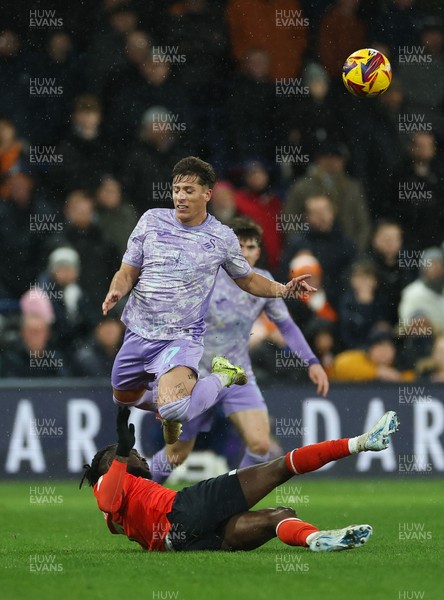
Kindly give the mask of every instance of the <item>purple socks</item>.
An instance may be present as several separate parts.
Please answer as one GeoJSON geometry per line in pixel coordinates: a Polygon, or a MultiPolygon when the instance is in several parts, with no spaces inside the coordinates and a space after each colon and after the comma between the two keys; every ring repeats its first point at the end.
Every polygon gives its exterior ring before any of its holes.
{"type": "Polygon", "coordinates": [[[198,380],[194,387],[190,396],[186,396],[176,401],[170,402],[159,407],[158,410],[161,417],[170,421],[175,421],[186,422],[201,414],[216,404],[218,395],[223,386],[219,378],[213,374],[198,380]]]}
{"type": "Polygon", "coordinates": [[[269,452],[264,455],[255,454],[246,449],[243,457],[239,465],[239,469],[240,468],[251,466],[263,463],[268,461],[270,456],[269,452]]]}
{"type": "Polygon", "coordinates": [[[166,447],[164,447],[155,454],[154,454],[150,462],[150,469],[152,476],[152,481],[162,484],[169,476],[174,468],[169,461],[167,457],[166,451],[166,447]]]}

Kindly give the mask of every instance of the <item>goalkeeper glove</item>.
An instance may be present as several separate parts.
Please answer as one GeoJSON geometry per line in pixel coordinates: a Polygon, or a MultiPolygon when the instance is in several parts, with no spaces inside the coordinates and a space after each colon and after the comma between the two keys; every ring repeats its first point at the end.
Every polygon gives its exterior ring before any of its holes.
{"type": "Polygon", "coordinates": [[[118,443],[116,451],[116,456],[128,457],[135,443],[134,425],[132,424],[128,425],[128,421],[130,414],[129,408],[125,407],[119,407],[117,417],[117,425],[118,443]]]}

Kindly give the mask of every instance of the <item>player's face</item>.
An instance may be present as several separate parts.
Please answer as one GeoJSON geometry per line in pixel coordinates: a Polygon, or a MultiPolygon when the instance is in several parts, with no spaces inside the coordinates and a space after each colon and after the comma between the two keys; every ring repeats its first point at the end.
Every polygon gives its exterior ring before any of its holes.
{"type": "Polygon", "coordinates": [[[206,206],[210,199],[212,190],[207,187],[200,184],[198,177],[192,176],[187,177],[176,177],[173,181],[173,201],[176,213],[176,218],[183,224],[189,226],[194,226],[202,224],[207,216],[206,206]]]}
{"type": "Polygon", "coordinates": [[[239,242],[241,247],[241,251],[244,257],[247,261],[252,268],[260,257],[260,247],[256,240],[252,239],[245,240],[239,239],[239,242]]]}
{"type": "Polygon", "coordinates": [[[152,478],[148,464],[145,458],[140,455],[135,449],[132,449],[130,453],[128,462],[127,467],[127,472],[137,477],[141,477],[146,479],[150,479],[152,478]]]}

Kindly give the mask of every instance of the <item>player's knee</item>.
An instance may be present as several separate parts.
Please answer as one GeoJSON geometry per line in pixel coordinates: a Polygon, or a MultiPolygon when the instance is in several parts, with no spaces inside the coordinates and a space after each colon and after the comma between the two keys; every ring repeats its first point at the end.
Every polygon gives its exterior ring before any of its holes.
{"type": "Polygon", "coordinates": [[[165,373],[159,378],[158,387],[158,393],[159,405],[161,405],[179,400],[190,395],[197,381],[197,375],[193,370],[187,367],[178,366],[165,373]]]}
{"type": "Polygon", "coordinates": [[[267,438],[256,438],[258,439],[253,439],[247,443],[248,450],[253,454],[260,456],[267,455],[270,451],[270,440],[267,438]]]}
{"type": "Polygon", "coordinates": [[[279,521],[290,518],[294,518],[297,517],[296,511],[292,508],[288,507],[278,507],[273,510],[272,516],[274,519],[278,519],[279,521]]]}

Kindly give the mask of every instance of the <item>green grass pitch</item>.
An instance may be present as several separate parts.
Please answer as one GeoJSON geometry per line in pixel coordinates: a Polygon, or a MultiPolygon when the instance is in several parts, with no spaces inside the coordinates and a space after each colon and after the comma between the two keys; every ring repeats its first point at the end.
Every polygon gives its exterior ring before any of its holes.
{"type": "Polygon", "coordinates": [[[305,549],[287,547],[275,539],[257,551],[237,553],[147,553],[121,536],[109,535],[90,488],[78,490],[76,481],[51,483],[51,494],[60,504],[31,504],[32,486],[42,488],[49,483],[0,483],[1,555],[0,597],[4,600],[72,600],[76,599],[137,600],[250,600],[267,599],[389,600],[412,599],[437,600],[442,598],[442,568],[444,557],[443,482],[424,478],[416,481],[355,481],[295,479],[260,503],[257,508],[285,504],[294,506],[301,517],[322,528],[333,528],[355,523],[371,523],[375,533],[367,545],[354,551],[318,555],[305,549]],[[42,562],[47,565],[40,573],[30,564],[42,562]]]}

